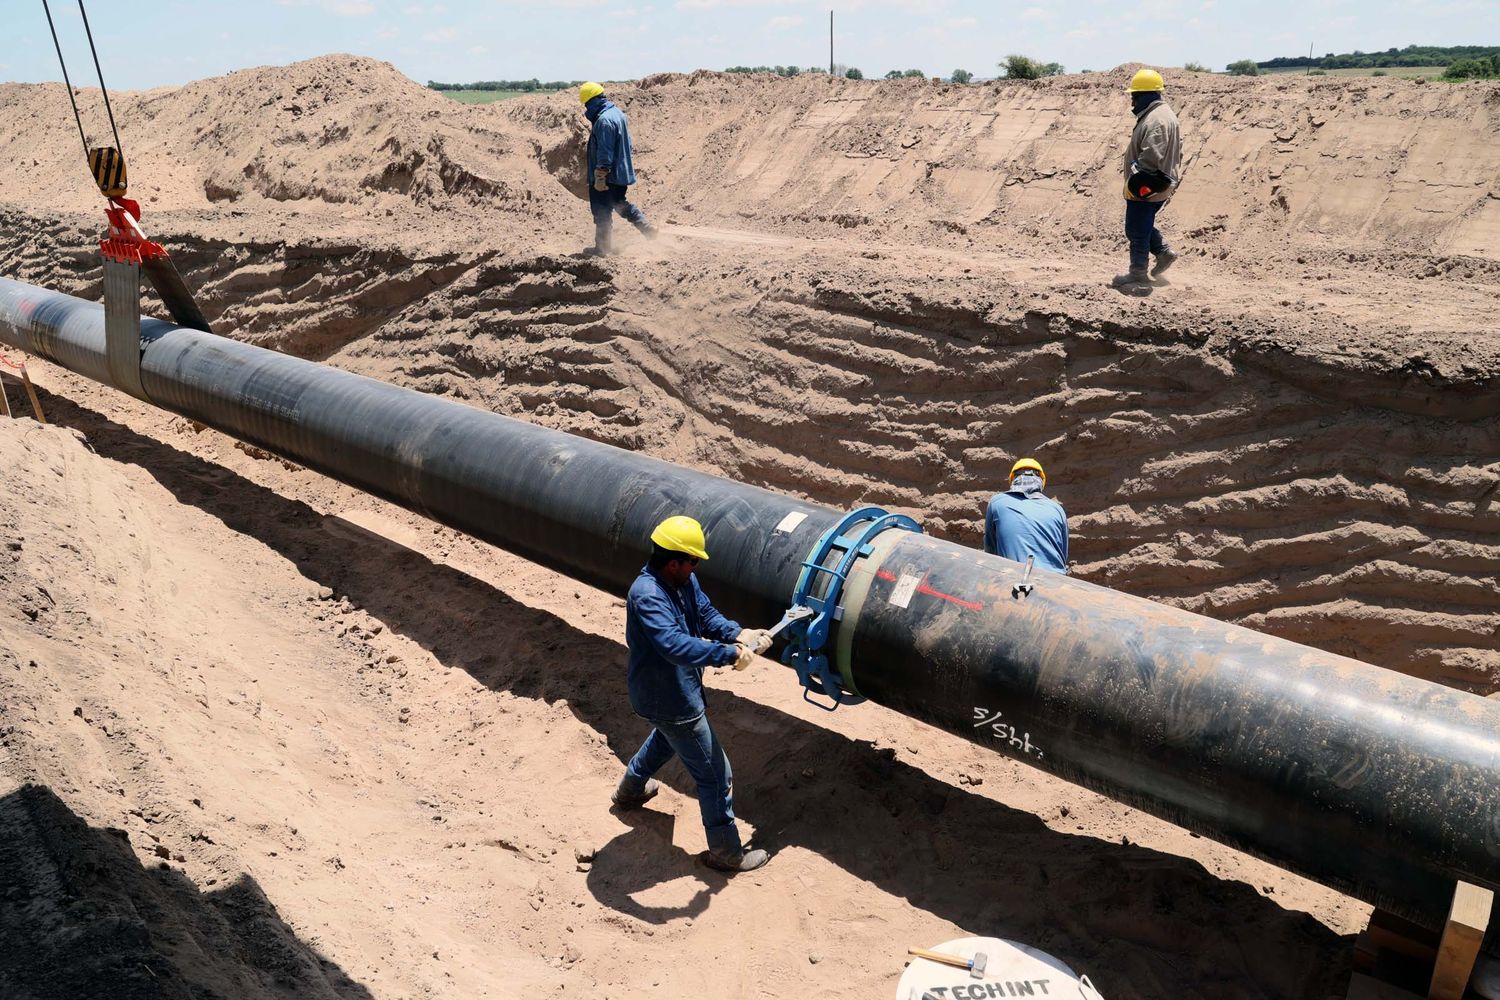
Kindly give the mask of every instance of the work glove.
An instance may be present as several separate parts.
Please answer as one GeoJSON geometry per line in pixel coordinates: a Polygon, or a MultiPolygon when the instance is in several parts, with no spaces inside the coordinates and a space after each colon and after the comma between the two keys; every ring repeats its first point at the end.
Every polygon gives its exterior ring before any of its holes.
{"type": "Polygon", "coordinates": [[[606,168],[596,168],[593,175],[594,179],[593,184],[595,191],[604,192],[608,190],[607,177],[608,172],[606,168]]]}
{"type": "Polygon", "coordinates": [[[771,648],[773,642],[772,638],[766,630],[752,629],[745,629],[739,634],[736,640],[738,644],[750,647],[757,654],[762,654],[771,648]]]}
{"type": "Polygon", "coordinates": [[[755,651],[749,646],[736,643],[737,656],[733,666],[734,670],[739,671],[743,670],[751,666],[755,658],[755,651]]]}

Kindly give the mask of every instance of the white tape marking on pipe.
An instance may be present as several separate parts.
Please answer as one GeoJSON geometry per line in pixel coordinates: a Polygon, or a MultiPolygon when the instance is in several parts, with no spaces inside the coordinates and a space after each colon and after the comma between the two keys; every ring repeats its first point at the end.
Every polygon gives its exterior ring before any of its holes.
{"type": "Polygon", "coordinates": [[[911,599],[920,583],[921,576],[903,573],[898,580],[890,595],[889,604],[904,609],[908,607],[911,599]]]}
{"type": "Polygon", "coordinates": [[[806,513],[794,511],[786,515],[777,525],[774,531],[780,533],[789,533],[799,526],[807,517],[806,513]]]}

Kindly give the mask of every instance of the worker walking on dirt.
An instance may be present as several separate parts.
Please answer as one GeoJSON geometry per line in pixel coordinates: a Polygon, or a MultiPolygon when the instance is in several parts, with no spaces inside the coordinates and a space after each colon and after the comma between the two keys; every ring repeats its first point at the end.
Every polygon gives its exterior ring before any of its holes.
{"type": "Polygon", "coordinates": [[[1033,556],[1038,567],[1064,574],[1068,573],[1068,551],[1069,539],[1067,517],[1061,504],[1043,493],[1046,483],[1046,472],[1036,459],[1027,457],[1015,462],[1010,473],[1009,489],[993,498],[987,508],[985,519],[984,548],[986,552],[1021,562],[1033,556]]]}
{"type": "Polygon", "coordinates": [[[587,81],[580,86],[579,97],[591,126],[587,149],[589,199],[595,226],[595,245],[590,252],[596,255],[607,255],[613,252],[612,231],[613,215],[616,211],[648,238],[654,238],[657,232],[639,208],[627,199],[628,187],[636,182],[632,161],[632,146],[627,115],[606,97],[601,84],[587,81]]]}
{"type": "Polygon", "coordinates": [[[1132,78],[1129,89],[1136,121],[1124,160],[1126,213],[1125,230],[1129,244],[1130,262],[1129,271],[1114,278],[1112,284],[1116,287],[1146,284],[1167,270],[1179,256],[1167,243],[1156,226],[1157,213],[1173,197],[1181,178],[1181,143],[1179,122],[1174,112],[1164,101],[1164,81],[1160,73],[1152,69],[1140,69],[1132,78]],[[1149,255],[1155,255],[1155,266],[1148,272],[1149,255]]]}
{"type": "Polygon", "coordinates": [[[732,773],[730,763],[706,717],[703,683],[703,668],[730,666],[742,671],[773,643],[768,632],[746,629],[718,612],[701,590],[694,571],[699,562],[708,558],[703,527],[693,518],[678,515],[663,520],[652,533],[653,553],[628,591],[626,633],[629,656],[627,684],[633,710],[653,725],[652,731],[630,762],[612,800],[619,809],[637,809],[659,792],[659,783],[653,776],[676,755],[695,782],[709,849],[703,859],[711,868],[731,872],[751,871],[764,865],[770,857],[765,850],[743,848],[732,808],[732,773]]]}

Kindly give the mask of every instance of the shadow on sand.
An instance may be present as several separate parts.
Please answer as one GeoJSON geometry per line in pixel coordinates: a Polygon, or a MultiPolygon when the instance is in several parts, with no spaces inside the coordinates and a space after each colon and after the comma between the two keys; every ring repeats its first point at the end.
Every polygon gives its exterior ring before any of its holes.
{"type": "Polygon", "coordinates": [[[253,879],[246,875],[205,893],[170,865],[143,868],[121,830],[92,828],[46,787],[32,784],[0,798],[0,995],[9,1000],[74,1000],[79,997],[118,1000],[256,1000],[293,996],[318,1000],[371,1000],[371,993],[297,938],[253,879]]]}

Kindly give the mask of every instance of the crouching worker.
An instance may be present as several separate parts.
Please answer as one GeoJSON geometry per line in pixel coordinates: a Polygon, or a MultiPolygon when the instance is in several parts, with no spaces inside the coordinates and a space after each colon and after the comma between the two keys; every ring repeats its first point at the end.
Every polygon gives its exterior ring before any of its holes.
{"type": "Polygon", "coordinates": [[[699,562],[708,559],[703,529],[697,520],[681,515],[667,518],[652,532],[653,554],[628,591],[626,629],[629,660],[627,684],[633,710],[654,727],[629,764],[612,800],[619,809],[637,809],[658,793],[659,783],[653,776],[675,756],[694,780],[709,848],[703,859],[708,866],[725,872],[748,872],[764,865],[770,857],[763,849],[746,850],[741,842],[732,807],[732,773],[730,763],[707,718],[703,684],[703,668],[732,666],[742,671],[773,641],[764,630],[746,630],[717,611],[699,586],[694,570],[699,562]]]}
{"type": "Polygon", "coordinates": [[[1008,490],[994,497],[986,509],[984,551],[1020,562],[1033,557],[1038,568],[1066,574],[1068,570],[1069,528],[1066,514],[1060,502],[1043,494],[1047,480],[1044,469],[1036,459],[1027,457],[1015,462],[1011,470],[1008,490]]]}

